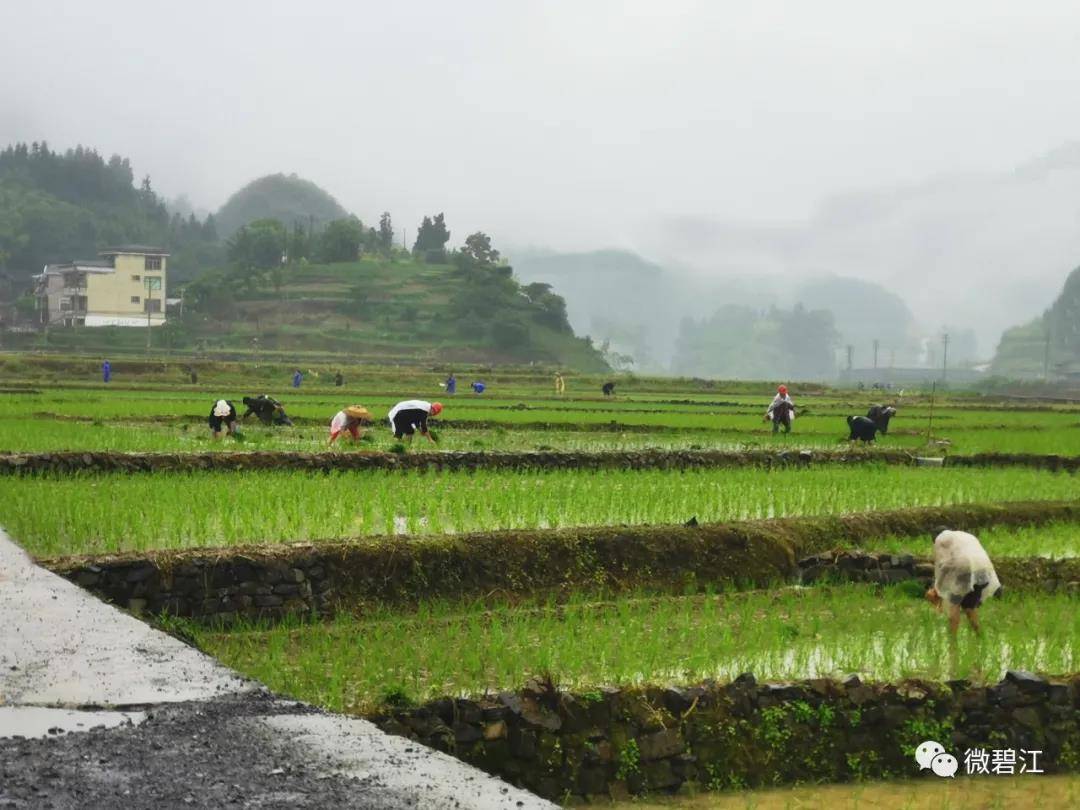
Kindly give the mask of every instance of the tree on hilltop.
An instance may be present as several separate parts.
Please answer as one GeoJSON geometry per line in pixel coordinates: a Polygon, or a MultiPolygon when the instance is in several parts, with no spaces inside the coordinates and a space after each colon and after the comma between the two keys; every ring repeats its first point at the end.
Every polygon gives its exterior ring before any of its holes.
{"type": "Polygon", "coordinates": [[[380,248],[383,252],[388,254],[392,250],[394,242],[394,232],[392,224],[391,216],[389,212],[383,212],[379,220],[378,237],[378,243],[380,248]]]}
{"type": "Polygon", "coordinates": [[[498,262],[500,255],[499,251],[494,249],[491,244],[491,238],[484,233],[479,231],[468,236],[461,251],[479,266],[491,266],[498,262]]]}
{"type": "Polygon", "coordinates": [[[433,217],[425,216],[420,227],[413,249],[414,254],[423,256],[425,261],[432,262],[445,261],[445,246],[450,238],[450,233],[446,227],[444,215],[441,212],[433,217]]]}

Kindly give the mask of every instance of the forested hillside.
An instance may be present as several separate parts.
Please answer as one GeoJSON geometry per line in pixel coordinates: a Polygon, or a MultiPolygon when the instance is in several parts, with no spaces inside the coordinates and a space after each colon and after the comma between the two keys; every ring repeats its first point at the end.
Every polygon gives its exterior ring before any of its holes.
{"type": "Polygon", "coordinates": [[[1069,274],[1060,293],[1051,306],[1043,315],[1027,323],[1007,330],[1000,341],[991,369],[994,374],[1019,377],[1039,377],[1045,372],[1052,376],[1080,372],[1080,266],[1069,274]]]}
{"type": "Polygon", "coordinates": [[[256,220],[275,219],[291,230],[299,225],[308,230],[319,230],[332,221],[347,217],[349,213],[332,196],[317,185],[294,174],[279,174],[265,176],[253,181],[230,196],[217,215],[218,232],[227,239],[242,227],[256,220]]]}
{"type": "Polygon", "coordinates": [[[62,153],[51,151],[46,143],[12,145],[0,152],[0,271],[6,271],[13,279],[24,281],[48,262],[95,257],[98,250],[111,244],[142,243],[166,246],[173,254],[169,264],[173,280],[193,275],[199,268],[222,260],[215,220],[171,215],[145,175],[136,186],[135,175],[128,159],[115,155],[106,160],[96,150],[78,147],[62,153]]]}

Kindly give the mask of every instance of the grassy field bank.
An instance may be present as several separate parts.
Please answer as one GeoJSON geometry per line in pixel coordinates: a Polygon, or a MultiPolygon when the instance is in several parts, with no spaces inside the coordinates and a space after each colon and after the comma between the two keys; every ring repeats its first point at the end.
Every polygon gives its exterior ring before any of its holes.
{"type": "Polygon", "coordinates": [[[420,535],[476,531],[621,524],[680,524],[693,517],[702,522],[845,513],[898,507],[1017,500],[1072,500],[1080,498],[1080,478],[1069,474],[1023,469],[890,468],[880,465],[861,465],[849,468],[662,471],[549,471],[448,473],[353,472],[324,474],[300,472],[115,474],[0,478],[0,521],[36,555],[47,556],[254,543],[323,540],[399,534],[420,535]]]}
{"type": "Polygon", "coordinates": [[[1080,670],[1080,601],[1067,596],[1027,595],[996,599],[983,610],[985,636],[964,635],[951,655],[944,618],[921,599],[920,588],[849,586],[685,597],[626,596],[598,602],[584,596],[566,603],[521,603],[500,606],[431,603],[413,612],[386,610],[314,624],[298,623],[215,632],[192,626],[198,645],[233,667],[285,693],[341,711],[369,713],[392,694],[420,702],[444,695],[467,696],[519,687],[531,675],[552,674],[564,689],[593,688],[603,684],[690,683],[706,678],[726,680],[748,671],[763,681],[857,673],[874,680],[916,677],[996,682],[1008,667],[1063,674],[1080,670]]]}

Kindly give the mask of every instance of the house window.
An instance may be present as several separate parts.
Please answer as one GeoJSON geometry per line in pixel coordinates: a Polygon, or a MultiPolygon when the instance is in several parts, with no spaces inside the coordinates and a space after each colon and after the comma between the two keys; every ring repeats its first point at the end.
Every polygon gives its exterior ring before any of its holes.
{"type": "Polygon", "coordinates": [[[161,299],[148,299],[145,300],[145,311],[149,313],[157,313],[161,312],[161,299]]]}
{"type": "Polygon", "coordinates": [[[59,310],[62,312],[68,312],[72,311],[73,307],[71,298],[61,298],[59,304],[59,310]]]}
{"type": "Polygon", "coordinates": [[[136,274],[131,275],[131,280],[134,282],[141,282],[141,276],[136,274]]]}
{"type": "Polygon", "coordinates": [[[145,256],[145,270],[161,270],[162,266],[162,258],[159,256],[145,256]]]}
{"type": "Polygon", "coordinates": [[[131,296],[130,303],[133,304],[139,304],[141,299],[140,296],[131,296]]]}

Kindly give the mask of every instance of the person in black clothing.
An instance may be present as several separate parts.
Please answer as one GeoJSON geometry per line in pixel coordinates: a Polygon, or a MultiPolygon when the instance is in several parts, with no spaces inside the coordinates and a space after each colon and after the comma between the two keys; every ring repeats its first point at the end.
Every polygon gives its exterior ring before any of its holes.
{"type": "Polygon", "coordinates": [[[890,420],[897,412],[896,407],[877,404],[870,407],[866,415],[877,427],[878,431],[883,434],[887,434],[890,420]]]}
{"type": "Polygon", "coordinates": [[[242,417],[245,421],[252,414],[256,415],[264,425],[282,425],[291,426],[292,422],[287,416],[281,403],[268,395],[264,394],[256,397],[244,397],[243,402],[247,409],[242,417]]]}
{"type": "Polygon", "coordinates": [[[437,439],[429,432],[428,423],[429,417],[436,416],[443,410],[442,404],[437,402],[431,403],[421,400],[409,400],[398,403],[389,411],[388,418],[396,439],[408,438],[410,442],[417,431],[434,443],[437,439]]]}
{"type": "Polygon", "coordinates": [[[610,381],[603,384],[602,389],[602,393],[606,396],[612,396],[615,388],[616,383],[610,381]]]}
{"type": "Polygon", "coordinates": [[[214,439],[219,438],[223,430],[227,430],[229,436],[235,435],[237,424],[237,412],[232,402],[227,400],[218,400],[214,404],[209,415],[208,422],[214,439]]]}
{"type": "Polygon", "coordinates": [[[339,370],[336,374],[334,379],[336,387],[342,387],[344,382],[344,378],[341,372],[339,370]]]}

